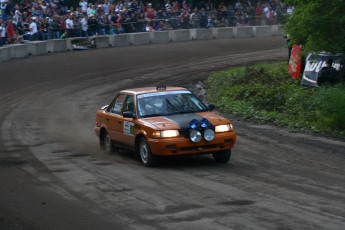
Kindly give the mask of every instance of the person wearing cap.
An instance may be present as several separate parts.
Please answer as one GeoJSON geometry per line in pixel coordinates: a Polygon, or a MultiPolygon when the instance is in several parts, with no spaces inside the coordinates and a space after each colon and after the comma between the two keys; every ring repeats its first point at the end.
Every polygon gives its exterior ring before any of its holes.
{"type": "Polygon", "coordinates": [[[68,37],[73,37],[73,32],[74,26],[73,15],[71,12],[68,16],[68,17],[65,22],[67,34],[68,37]]]}
{"type": "Polygon", "coordinates": [[[29,25],[29,35],[30,33],[29,40],[32,41],[36,41],[38,38],[38,30],[36,20],[37,18],[35,17],[33,17],[29,19],[30,24],[29,25]]]}
{"type": "Polygon", "coordinates": [[[146,20],[150,25],[151,26],[153,27],[154,23],[155,15],[156,13],[154,8],[153,8],[151,3],[148,3],[147,8],[146,6],[145,18],[146,20]]]}

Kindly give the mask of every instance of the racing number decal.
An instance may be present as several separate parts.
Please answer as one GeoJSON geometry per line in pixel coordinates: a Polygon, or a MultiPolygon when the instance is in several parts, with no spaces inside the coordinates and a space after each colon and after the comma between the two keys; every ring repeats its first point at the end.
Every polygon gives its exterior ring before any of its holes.
{"type": "Polygon", "coordinates": [[[125,121],[124,124],[124,134],[133,135],[134,133],[134,123],[125,121]]]}

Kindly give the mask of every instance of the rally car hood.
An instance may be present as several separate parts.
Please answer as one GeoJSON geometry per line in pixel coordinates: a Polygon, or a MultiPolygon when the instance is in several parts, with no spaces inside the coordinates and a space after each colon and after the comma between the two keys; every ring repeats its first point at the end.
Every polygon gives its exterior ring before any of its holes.
{"type": "Polygon", "coordinates": [[[163,116],[144,118],[141,120],[144,122],[154,126],[158,129],[160,130],[175,129],[180,129],[189,128],[189,124],[191,120],[195,119],[199,121],[204,118],[205,118],[209,121],[212,126],[214,126],[222,124],[226,124],[230,123],[228,120],[221,116],[212,112],[202,112],[198,113],[178,114],[175,115],[163,116]]]}

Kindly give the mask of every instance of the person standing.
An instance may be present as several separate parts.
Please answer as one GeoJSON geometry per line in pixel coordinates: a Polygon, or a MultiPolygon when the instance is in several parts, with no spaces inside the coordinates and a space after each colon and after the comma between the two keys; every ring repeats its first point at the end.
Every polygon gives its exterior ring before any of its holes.
{"type": "Polygon", "coordinates": [[[15,40],[14,30],[14,26],[10,17],[9,19],[8,17],[7,22],[6,28],[7,34],[7,40],[8,44],[13,44],[15,40]]]}
{"type": "Polygon", "coordinates": [[[80,21],[81,25],[81,36],[83,37],[87,37],[88,35],[88,21],[87,14],[85,13],[80,21]]]}
{"type": "Polygon", "coordinates": [[[69,37],[73,37],[74,22],[73,21],[73,15],[72,13],[68,15],[68,17],[65,22],[66,27],[65,27],[67,32],[67,36],[69,37]]]}
{"type": "Polygon", "coordinates": [[[2,19],[0,17],[0,47],[2,47],[6,42],[6,28],[4,23],[2,19]]]}
{"type": "Polygon", "coordinates": [[[87,13],[88,4],[86,0],[81,0],[79,3],[79,5],[81,8],[82,13],[87,13]]]}
{"type": "Polygon", "coordinates": [[[30,35],[29,40],[32,41],[36,41],[38,38],[38,30],[36,22],[36,17],[32,17],[32,18],[28,20],[30,21],[29,28],[29,33],[30,35]]]}

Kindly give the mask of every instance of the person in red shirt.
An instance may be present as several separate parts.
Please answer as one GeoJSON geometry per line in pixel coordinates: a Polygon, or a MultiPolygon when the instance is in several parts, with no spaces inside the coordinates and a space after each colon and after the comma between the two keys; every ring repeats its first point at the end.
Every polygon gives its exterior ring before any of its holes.
{"type": "Polygon", "coordinates": [[[152,26],[153,26],[155,17],[155,9],[153,8],[151,3],[149,3],[146,8],[146,14],[145,12],[146,21],[152,26]]]}
{"type": "Polygon", "coordinates": [[[12,22],[12,19],[9,18],[7,21],[6,32],[7,30],[7,40],[9,44],[13,44],[15,40],[14,31],[14,26],[12,22]]]}
{"type": "Polygon", "coordinates": [[[260,25],[261,20],[263,13],[263,9],[260,3],[257,3],[257,6],[255,10],[255,17],[256,25],[260,25]]]}

